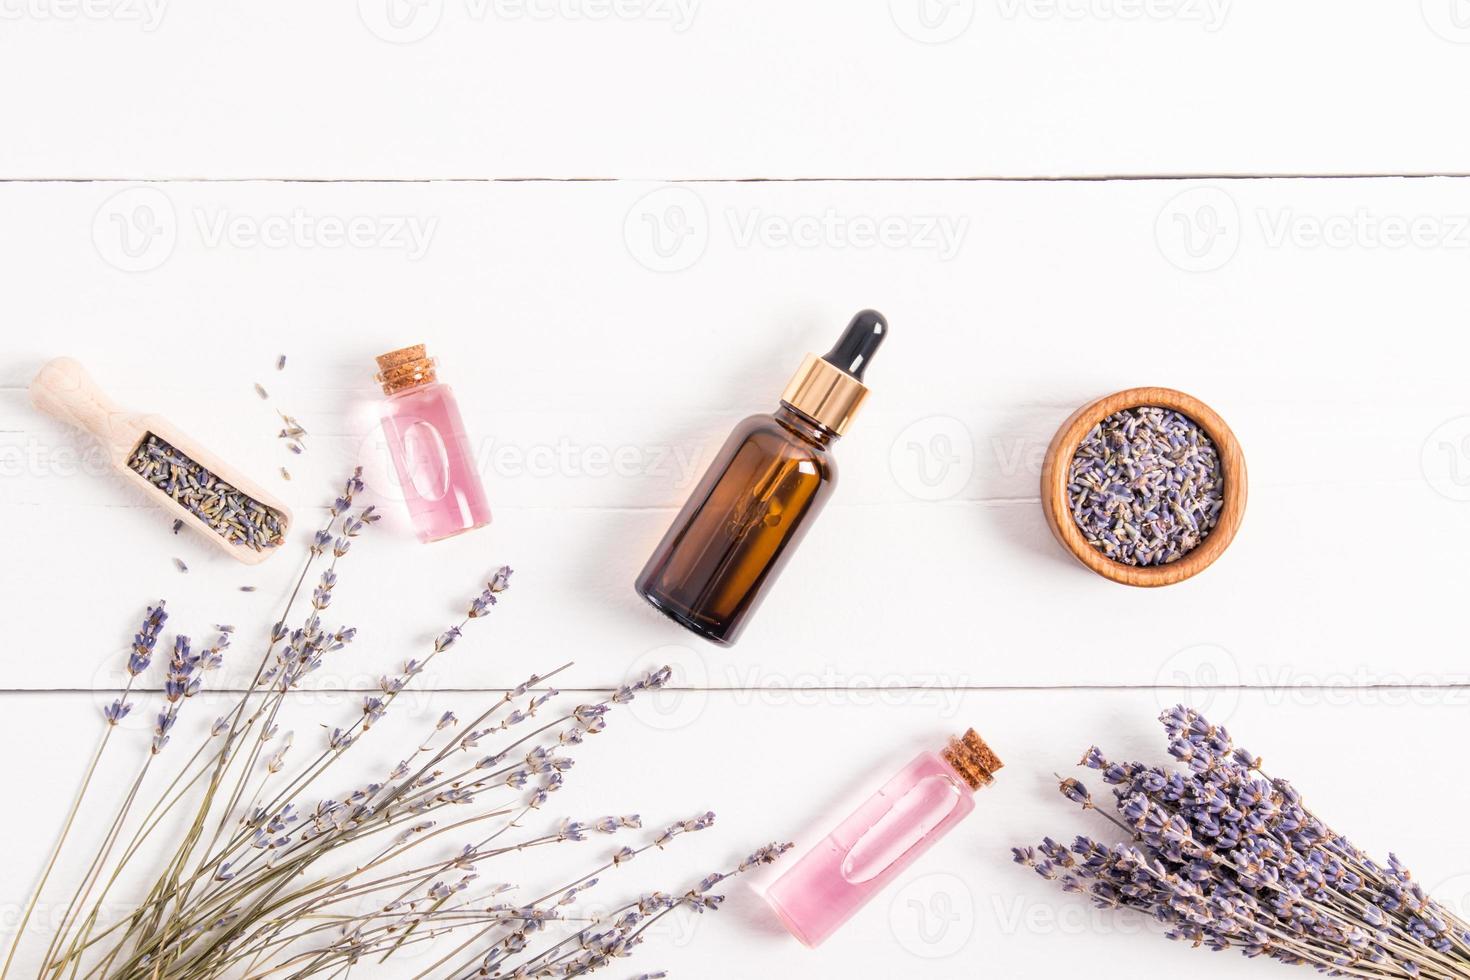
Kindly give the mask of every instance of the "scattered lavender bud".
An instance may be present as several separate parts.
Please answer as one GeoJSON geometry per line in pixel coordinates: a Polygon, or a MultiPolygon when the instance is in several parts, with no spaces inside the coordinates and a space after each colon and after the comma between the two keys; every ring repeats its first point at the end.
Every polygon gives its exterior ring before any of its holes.
{"type": "Polygon", "coordinates": [[[176,518],[172,524],[172,533],[177,535],[184,525],[183,520],[176,518]]]}
{"type": "Polygon", "coordinates": [[[182,573],[187,573],[190,569],[182,559],[175,557],[173,561],[177,569],[182,573]]]}
{"type": "Polygon", "coordinates": [[[283,423],[283,427],[278,434],[279,439],[298,439],[307,434],[307,430],[293,417],[283,412],[277,411],[283,423]]]}
{"type": "Polygon", "coordinates": [[[265,400],[269,398],[269,395],[265,388],[260,384],[256,382],[254,389],[261,399],[265,400]]]}
{"type": "Polygon", "coordinates": [[[278,358],[276,367],[278,371],[282,371],[286,368],[287,358],[285,354],[281,354],[278,358]]]}

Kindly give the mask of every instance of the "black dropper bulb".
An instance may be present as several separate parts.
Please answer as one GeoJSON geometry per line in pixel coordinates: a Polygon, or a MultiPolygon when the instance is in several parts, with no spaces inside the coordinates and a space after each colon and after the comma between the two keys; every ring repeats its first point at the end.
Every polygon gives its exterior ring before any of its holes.
{"type": "Polygon", "coordinates": [[[889,326],[885,316],[874,310],[868,309],[859,312],[852,319],[835,345],[824,355],[822,359],[861,381],[868,364],[888,334],[889,326]]]}

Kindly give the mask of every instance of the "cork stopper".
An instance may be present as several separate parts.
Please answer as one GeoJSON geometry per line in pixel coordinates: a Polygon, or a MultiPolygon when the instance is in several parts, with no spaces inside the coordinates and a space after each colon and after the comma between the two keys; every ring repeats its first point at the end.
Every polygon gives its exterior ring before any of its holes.
{"type": "Polygon", "coordinates": [[[987,786],[994,780],[994,773],[1003,767],[1003,763],[974,729],[968,729],[962,737],[952,739],[941,755],[945,760],[974,791],[987,786]]]}
{"type": "Polygon", "coordinates": [[[426,345],[419,344],[392,351],[375,357],[380,370],[374,377],[381,385],[384,393],[388,395],[422,385],[432,383],[436,380],[435,361],[426,355],[426,345]]]}

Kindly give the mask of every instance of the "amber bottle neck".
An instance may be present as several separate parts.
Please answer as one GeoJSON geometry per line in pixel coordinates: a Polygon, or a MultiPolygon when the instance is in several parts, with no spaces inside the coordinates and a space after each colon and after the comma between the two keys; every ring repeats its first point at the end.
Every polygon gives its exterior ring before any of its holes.
{"type": "Polygon", "coordinates": [[[830,446],[839,437],[835,431],[822,425],[789,405],[783,402],[773,414],[778,423],[805,440],[824,448],[830,446]]]}

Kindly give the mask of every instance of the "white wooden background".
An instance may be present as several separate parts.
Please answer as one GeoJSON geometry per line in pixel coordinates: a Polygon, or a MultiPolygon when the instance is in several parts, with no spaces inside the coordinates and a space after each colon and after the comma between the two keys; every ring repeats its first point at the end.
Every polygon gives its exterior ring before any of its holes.
{"type": "Polygon", "coordinates": [[[1469,179],[1470,10],[1459,0],[1396,3],[1240,0],[746,0],[364,0],[347,3],[0,0],[0,493],[8,561],[0,565],[6,657],[0,720],[13,799],[1,812],[0,907],[9,932],[65,809],[143,604],[165,596],[180,630],[228,620],[241,628],[236,674],[294,571],[294,555],[249,571],[207,551],[98,466],[87,440],[34,413],[24,387],[44,358],[75,355],[124,403],[163,413],[278,489],[308,528],[346,470],[361,462],[387,519],[352,556],[333,613],[363,630],[349,669],[325,670],[295,703],[299,732],[341,722],[376,677],[422,645],[498,562],[519,570],[508,602],[425,681],[412,718],[469,708],[532,671],[576,659],[563,687],[602,689],[655,662],[675,665],[678,691],[631,709],[594,748],[561,803],[575,816],[636,809],[652,824],[712,807],[721,825],[661,859],[659,885],[679,884],[763,841],[819,831],[834,801],[874,786],[917,751],[973,724],[1009,764],[972,819],[818,953],[799,948],[742,888],[718,917],[676,921],[631,967],[702,978],[1265,975],[1281,968],[1133,937],[1146,926],[1091,911],[1009,862],[1009,846],[1094,830],[1053,788],[1089,743],[1150,760],[1162,754],[1155,714],[1181,699],[1208,709],[1367,849],[1398,852],[1448,902],[1470,912],[1470,847],[1461,830],[1470,787],[1461,776],[1469,699],[1464,556],[1470,546],[1469,179]],[[895,333],[869,374],[874,396],[839,452],[839,492],[738,648],[703,646],[642,605],[630,582],[728,428],[746,413],[769,410],[793,367],[865,305],[885,311],[895,333]],[[1216,568],[1166,591],[1127,591],[1073,565],[1046,532],[1036,493],[1041,454],[1059,422],[1086,398],[1139,383],[1178,386],[1212,403],[1241,436],[1253,479],[1244,529],[1216,568]],[[497,517],[492,529],[430,547],[417,545],[395,501],[374,419],[373,354],[427,341],[462,399],[497,517]],[[310,429],[307,454],[292,458],[274,437],[278,407],[310,429]]]}

